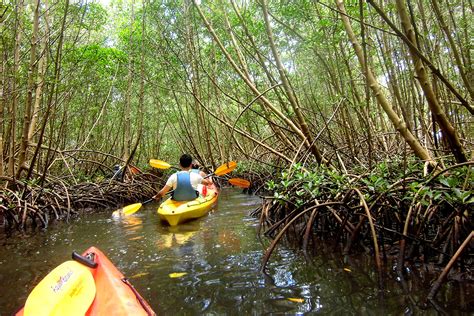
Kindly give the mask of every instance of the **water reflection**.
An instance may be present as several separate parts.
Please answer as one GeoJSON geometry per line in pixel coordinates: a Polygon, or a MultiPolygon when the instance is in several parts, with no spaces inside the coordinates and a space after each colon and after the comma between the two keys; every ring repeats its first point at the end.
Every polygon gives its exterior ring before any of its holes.
{"type": "Polygon", "coordinates": [[[143,229],[143,222],[141,218],[133,215],[128,217],[123,220],[123,224],[126,231],[131,231],[135,232],[143,229]]]}
{"type": "Polygon", "coordinates": [[[225,250],[225,251],[230,253],[234,252],[240,252],[242,249],[241,239],[239,235],[233,231],[229,230],[223,230],[218,232],[217,240],[220,246],[221,245],[225,250]]]}
{"type": "Polygon", "coordinates": [[[181,225],[175,226],[166,226],[165,230],[166,232],[159,235],[158,239],[156,241],[157,248],[160,250],[167,248],[179,247],[190,241],[196,234],[200,228],[200,221],[196,221],[189,223],[185,223],[181,225]]]}

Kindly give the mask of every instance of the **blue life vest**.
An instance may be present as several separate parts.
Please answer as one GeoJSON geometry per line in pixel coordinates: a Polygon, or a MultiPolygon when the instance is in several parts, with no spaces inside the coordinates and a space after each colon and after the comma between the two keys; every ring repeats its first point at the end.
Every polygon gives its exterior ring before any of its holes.
{"type": "Polygon", "coordinates": [[[173,192],[172,199],[176,201],[188,201],[193,200],[199,196],[199,193],[192,187],[190,177],[190,173],[186,171],[177,172],[177,184],[176,188],[173,192]]]}

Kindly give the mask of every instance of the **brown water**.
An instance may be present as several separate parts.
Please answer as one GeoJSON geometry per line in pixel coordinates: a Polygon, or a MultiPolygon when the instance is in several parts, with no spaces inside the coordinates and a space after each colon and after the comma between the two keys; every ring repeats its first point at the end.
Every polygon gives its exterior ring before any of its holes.
{"type": "MultiPolygon", "coordinates": [[[[435,309],[421,310],[416,306],[426,292],[416,275],[404,291],[396,279],[387,279],[384,297],[377,291],[377,278],[371,257],[351,258],[344,262],[338,254],[315,257],[309,262],[299,253],[280,246],[272,257],[267,275],[259,272],[262,256],[269,241],[260,242],[256,235],[257,220],[247,215],[260,204],[259,198],[242,194],[237,189],[224,189],[220,197],[217,209],[205,217],[173,228],[161,224],[156,214],[156,205],[148,205],[134,215],[124,220],[113,220],[109,213],[91,215],[76,221],[72,225],[58,224],[31,237],[0,237],[0,286],[0,315],[10,315],[22,305],[32,287],[52,269],[62,262],[69,259],[73,250],[80,252],[93,245],[101,249],[118,268],[125,274],[158,314],[171,315],[224,315],[298,314],[367,315],[436,314],[435,309]],[[173,273],[187,273],[177,279],[169,276],[173,273]]],[[[460,298],[469,297],[469,293],[460,293],[457,287],[445,286],[442,296],[448,303],[440,305],[452,314],[460,314],[460,298]]]]}

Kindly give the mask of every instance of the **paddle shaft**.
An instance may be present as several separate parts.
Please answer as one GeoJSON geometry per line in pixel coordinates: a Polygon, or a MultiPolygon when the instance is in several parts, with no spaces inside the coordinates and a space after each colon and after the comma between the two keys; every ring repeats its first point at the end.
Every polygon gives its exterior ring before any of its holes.
{"type": "Polygon", "coordinates": [[[147,200],[143,202],[142,201],[142,205],[145,205],[150,203],[154,201],[154,199],[152,198],[147,200]]]}

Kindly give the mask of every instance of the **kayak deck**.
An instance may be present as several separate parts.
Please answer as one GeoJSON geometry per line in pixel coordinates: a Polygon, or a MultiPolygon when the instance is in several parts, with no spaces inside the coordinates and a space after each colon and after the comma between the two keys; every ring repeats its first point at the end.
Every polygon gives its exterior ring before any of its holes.
{"type": "Polygon", "coordinates": [[[96,283],[97,293],[94,302],[89,309],[86,315],[155,315],[148,304],[138,293],[124,276],[106,256],[101,251],[94,247],[92,247],[85,251],[85,255],[94,254],[95,262],[98,263],[98,267],[92,271],[96,283]]]}
{"type": "Polygon", "coordinates": [[[157,212],[161,220],[167,222],[171,226],[175,226],[181,223],[204,216],[211,210],[212,210],[216,203],[218,198],[218,189],[213,185],[207,186],[207,193],[205,197],[201,195],[197,198],[191,201],[175,201],[170,198],[168,199],[159,206],[157,212]]]}
{"type": "Polygon", "coordinates": [[[42,280],[33,290],[26,301],[25,307],[16,313],[17,316],[44,315],[142,315],[156,315],[148,304],[109,259],[98,249],[90,246],[81,256],[77,255],[72,257],[77,261],[66,261],[55,269],[42,280]],[[85,282],[80,279],[90,279],[92,283],[85,282]]]}

